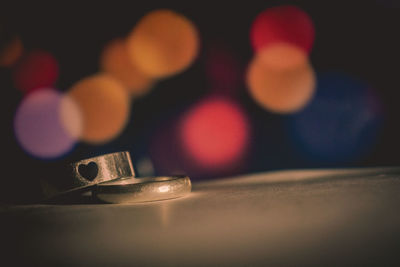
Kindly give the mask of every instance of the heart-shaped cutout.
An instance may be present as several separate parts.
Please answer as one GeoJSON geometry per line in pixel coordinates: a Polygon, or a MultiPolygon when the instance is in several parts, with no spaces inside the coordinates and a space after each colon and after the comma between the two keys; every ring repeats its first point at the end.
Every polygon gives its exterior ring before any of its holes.
{"type": "Polygon", "coordinates": [[[81,176],[86,179],[90,181],[92,181],[97,177],[98,171],[98,167],[96,163],[95,162],[91,162],[87,164],[80,164],[78,167],[78,171],[81,176]]]}

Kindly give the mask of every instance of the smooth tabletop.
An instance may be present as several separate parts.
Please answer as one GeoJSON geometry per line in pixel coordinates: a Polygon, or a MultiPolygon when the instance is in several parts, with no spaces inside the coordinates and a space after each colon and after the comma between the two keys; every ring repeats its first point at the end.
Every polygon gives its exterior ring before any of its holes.
{"type": "Polygon", "coordinates": [[[1,226],[2,261],[10,263],[2,266],[205,266],[349,266],[400,266],[400,168],[372,168],[368,169],[328,170],[295,170],[270,172],[197,183],[193,183],[193,192],[184,198],[138,204],[126,204],[22,205],[16,206],[4,205],[0,208],[1,226]]]}

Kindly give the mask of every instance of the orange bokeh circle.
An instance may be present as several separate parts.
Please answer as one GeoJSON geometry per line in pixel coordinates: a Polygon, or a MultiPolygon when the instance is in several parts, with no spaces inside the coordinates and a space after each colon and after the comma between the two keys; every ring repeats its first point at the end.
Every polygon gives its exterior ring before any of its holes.
{"type": "Polygon", "coordinates": [[[3,67],[9,67],[13,65],[19,60],[22,55],[24,49],[20,38],[16,37],[8,43],[5,48],[4,47],[0,53],[0,66],[3,67]]]}
{"type": "Polygon", "coordinates": [[[128,50],[132,60],[143,72],[152,77],[159,78],[170,76],[179,73],[188,67],[194,60],[198,54],[199,46],[199,39],[197,29],[191,21],[182,15],[170,10],[164,9],[151,11],[141,19],[128,38],[128,50]]]}
{"type": "Polygon", "coordinates": [[[83,120],[83,128],[81,140],[91,143],[103,143],[109,141],[117,136],[123,130],[129,116],[130,103],[128,94],[121,84],[111,76],[104,74],[98,74],[84,79],[75,84],[70,90],[68,94],[77,104],[80,108],[83,120]]]}
{"type": "Polygon", "coordinates": [[[298,111],[307,105],[314,95],[316,82],[315,79],[315,74],[312,67],[309,63],[306,56],[302,56],[301,50],[289,46],[274,47],[271,49],[265,49],[258,53],[248,67],[247,78],[247,84],[250,94],[257,103],[264,108],[272,112],[281,113],[292,113],[298,111]]]}
{"type": "Polygon", "coordinates": [[[120,81],[122,85],[124,85],[128,91],[132,96],[136,96],[141,95],[145,93],[151,88],[153,80],[141,71],[137,67],[134,63],[129,57],[127,48],[125,40],[117,39],[112,41],[106,45],[101,56],[100,63],[101,67],[103,71],[108,73],[120,81]]]}

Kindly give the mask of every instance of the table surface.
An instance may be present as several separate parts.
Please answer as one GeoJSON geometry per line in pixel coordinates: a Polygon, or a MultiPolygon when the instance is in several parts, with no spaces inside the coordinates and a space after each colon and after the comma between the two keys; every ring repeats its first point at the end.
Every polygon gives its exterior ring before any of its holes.
{"type": "Polygon", "coordinates": [[[1,206],[1,225],[2,261],[9,261],[9,265],[46,266],[202,266],[334,266],[341,265],[384,266],[400,264],[400,168],[372,168],[366,169],[314,170],[297,170],[270,172],[203,182],[193,184],[193,192],[185,198],[138,204],[94,204],[1,206]]]}

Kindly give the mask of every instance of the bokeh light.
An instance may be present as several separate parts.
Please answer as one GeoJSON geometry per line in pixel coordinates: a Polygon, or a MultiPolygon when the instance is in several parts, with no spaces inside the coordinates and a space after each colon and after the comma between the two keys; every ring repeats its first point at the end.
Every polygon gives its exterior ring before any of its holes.
{"type": "Polygon", "coordinates": [[[16,67],[13,73],[13,77],[15,86],[20,90],[24,92],[30,92],[36,89],[47,87],[52,87],[56,81],[58,77],[59,73],[59,67],[57,61],[51,53],[44,51],[36,50],[38,51],[32,51],[22,58],[18,65],[16,67]]]}
{"type": "Polygon", "coordinates": [[[295,112],[305,107],[313,97],[315,90],[315,74],[306,56],[302,50],[290,45],[284,44],[276,44],[257,53],[249,65],[246,80],[249,91],[254,100],[261,106],[269,111],[283,114],[295,112]]]}
{"type": "Polygon", "coordinates": [[[215,43],[207,49],[206,53],[205,64],[207,77],[212,88],[214,92],[221,93],[228,93],[232,94],[242,85],[243,77],[243,71],[238,61],[234,52],[226,45],[215,43]]]}
{"type": "Polygon", "coordinates": [[[186,69],[194,60],[198,54],[199,46],[199,39],[197,30],[191,21],[182,15],[170,10],[162,9],[150,12],[142,18],[133,30],[128,39],[128,48],[131,58],[142,71],[152,77],[159,78],[176,74],[186,69]]]}
{"type": "Polygon", "coordinates": [[[151,159],[146,157],[147,158],[143,158],[136,160],[135,169],[137,173],[137,176],[142,177],[150,177],[155,176],[155,172],[153,163],[152,163],[151,159]]]}
{"type": "Polygon", "coordinates": [[[14,124],[14,128],[17,140],[23,149],[30,154],[39,158],[48,159],[59,157],[65,154],[71,150],[76,142],[82,125],[82,122],[78,106],[68,97],[52,89],[40,89],[25,97],[18,108],[15,117],[14,124]]]}
{"type": "Polygon", "coordinates": [[[240,106],[230,100],[220,97],[213,97],[204,100],[195,106],[184,115],[180,129],[180,134],[184,151],[190,157],[200,166],[207,169],[227,169],[231,168],[243,158],[249,143],[250,133],[250,127],[246,116],[240,106]]]}
{"type": "Polygon", "coordinates": [[[83,130],[81,137],[82,140],[91,143],[103,143],[109,141],[118,135],[123,129],[126,124],[129,114],[129,98],[128,94],[121,84],[111,76],[104,74],[98,74],[86,78],[75,84],[67,94],[77,103],[81,110],[84,123],[83,130]]]}
{"type": "Polygon", "coordinates": [[[302,111],[292,116],[289,121],[289,130],[296,145],[300,148],[304,155],[317,162],[345,162],[354,159],[365,154],[372,147],[376,140],[379,129],[382,122],[382,112],[379,101],[370,88],[362,82],[345,75],[337,73],[327,73],[318,75],[318,87],[316,96],[310,104],[302,111]]]}
{"type": "Polygon", "coordinates": [[[0,67],[9,67],[13,65],[19,60],[22,55],[24,48],[23,50],[23,45],[21,39],[18,37],[14,37],[11,41],[6,44],[4,48],[0,51],[0,67]]]}
{"type": "Polygon", "coordinates": [[[137,96],[142,95],[148,91],[152,87],[153,80],[137,68],[132,60],[131,60],[127,49],[125,40],[121,39],[117,39],[112,41],[106,45],[101,56],[100,62],[102,70],[108,73],[120,81],[122,85],[128,89],[132,96],[137,96]]]}
{"type": "Polygon", "coordinates": [[[286,43],[277,43],[279,42],[273,44],[268,47],[263,49],[257,53],[257,56],[261,62],[269,68],[272,68],[278,70],[284,70],[297,67],[302,65],[307,64],[308,59],[307,55],[304,51],[297,47],[293,45],[286,43]]]}
{"type": "Polygon", "coordinates": [[[149,151],[150,157],[154,165],[155,170],[157,175],[168,175],[187,174],[187,165],[185,159],[183,155],[181,139],[179,136],[179,126],[176,119],[169,119],[164,123],[158,125],[151,136],[149,146],[149,151]]]}
{"type": "Polygon", "coordinates": [[[279,6],[267,9],[259,14],[255,19],[251,27],[250,38],[253,49],[257,52],[277,42],[285,42],[296,46],[308,53],[311,51],[314,42],[315,32],[313,22],[307,13],[298,7],[290,5],[283,6],[279,6]]]}
{"type": "Polygon", "coordinates": [[[60,108],[59,117],[60,115],[60,120],[65,129],[70,136],[76,139],[80,139],[83,129],[83,119],[80,107],[77,104],[70,96],[64,94],[61,101],[60,108]]]}

